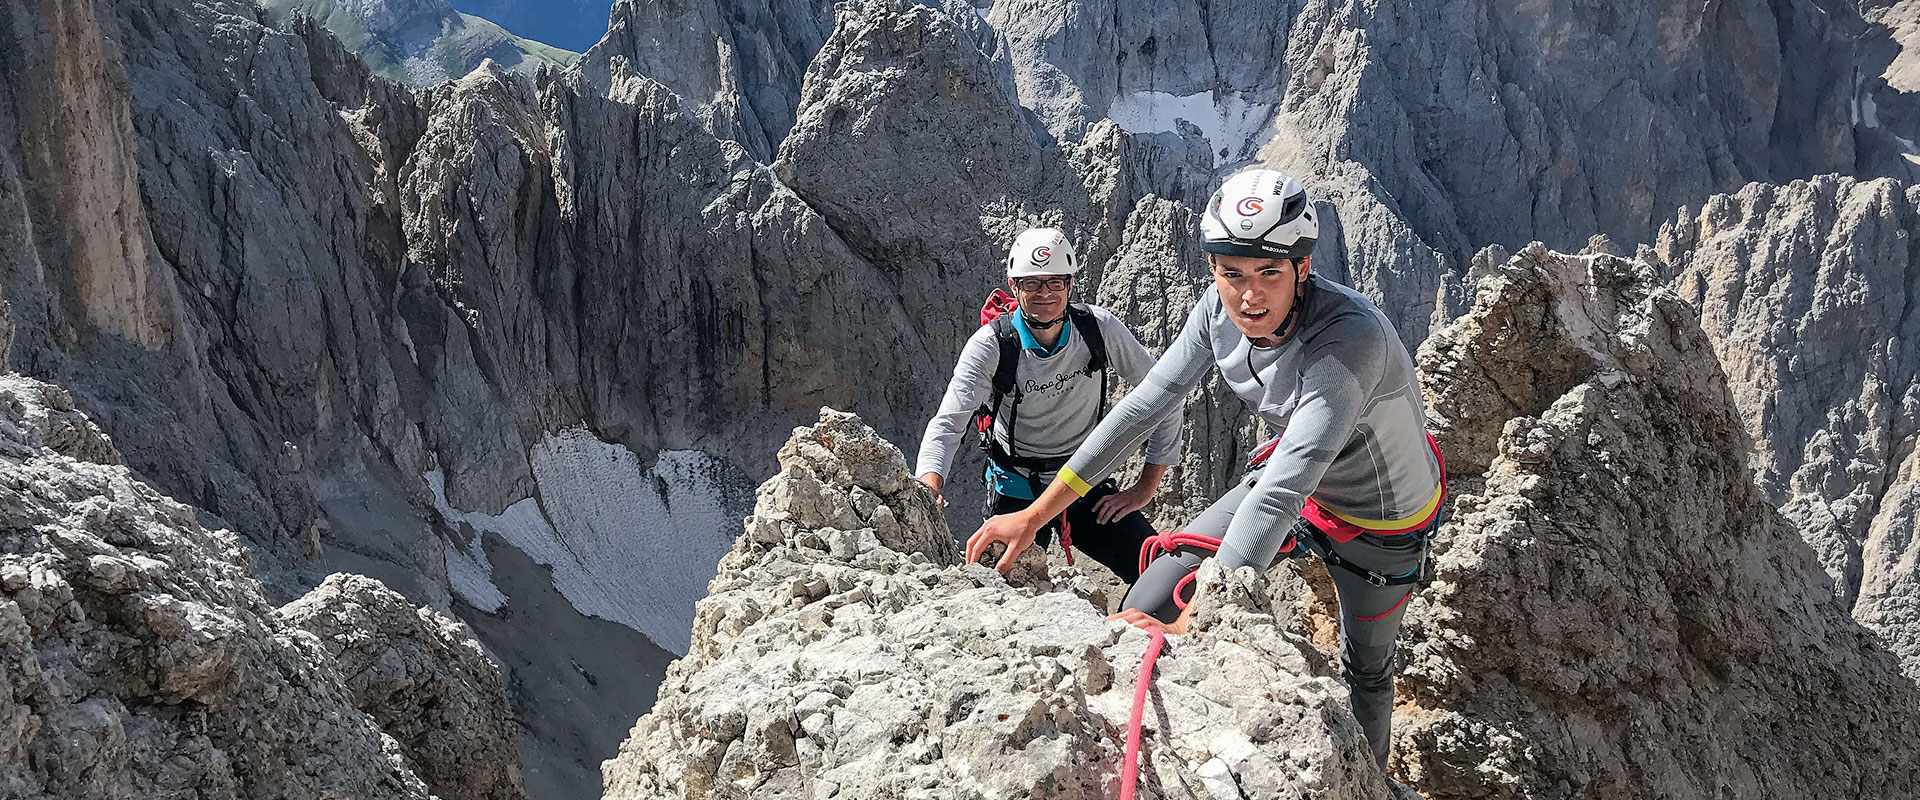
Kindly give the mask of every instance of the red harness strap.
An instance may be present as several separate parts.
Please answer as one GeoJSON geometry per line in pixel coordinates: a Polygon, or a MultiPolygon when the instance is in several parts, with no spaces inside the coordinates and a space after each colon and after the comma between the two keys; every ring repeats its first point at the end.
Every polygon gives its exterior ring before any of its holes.
{"type": "MultiPolygon", "coordinates": [[[[1360,535],[1368,533],[1387,536],[1410,533],[1427,527],[1444,507],[1446,498],[1445,461],[1434,437],[1427,432],[1426,439],[1438,465],[1440,476],[1439,499],[1429,513],[1400,529],[1378,530],[1360,527],[1328,511],[1310,497],[1306,500],[1300,515],[1313,524],[1335,542],[1346,543],[1360,535]]],[[[1257,448],[1250,457],[1248,465],[1250,469],[1260,467],[1269,459],[1281,441],[1281,437],[1275,437],[1257,448]]]]}

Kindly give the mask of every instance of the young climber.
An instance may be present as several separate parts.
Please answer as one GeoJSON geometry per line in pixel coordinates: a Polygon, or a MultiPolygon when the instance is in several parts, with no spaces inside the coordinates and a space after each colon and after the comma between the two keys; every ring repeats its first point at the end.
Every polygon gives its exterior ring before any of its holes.
{"type": "Polygon", "coordinates": [[[1424,407],[1411,358],[1388,319],[1363,295],[1310,272],[1310,255],[1319,231],[1304,190],[1293,178],[1274,170],[1249,169],[1231,176],[1211,198],[1200,227],[1215,282],[1194,307],[1183,329],[1142,384],[1120,402],[1036,501],[1021,511],[991,518],[968,540],[967,558],[975,561],[996,541],[1007,546],[1000,569],[1031,542],[1038,523],[1071,503],[1117,464],[1124,453],[1177,408],[1214,367],[1257,416],[1282,433],[1266,464],[1202,513],[1185,532],[1219,538],[1218,550],[1187,544],[1153,561],[1129,592],[1116,619],[1182,634],[1188,619],[1172,597],[1193,585],[1184,579],[1209,555],[1229,566],[1265,569],[1278,552],[1301,544],[1328,561],[1341,613],[1341,670],[1377,762],[1386,765],[1395,667],[1394,641],[1444,495],[1441,462],[1424,430],[1424,407]]]}
{"type": "MultiPolygon", "coordinates": [[[[966,342],[940,408],[926,426],[915,471],[938,499],[969,419],[992,420],[981,441],[987,454],[988,516],[1024,509],[1094,428],[1106,407],[1106,373],[1112,370],[1136,386],[1153,365],[1153,357],[1123,323],[1103,308],[1068,302],[1080,261],[1060,230],[1036,227],[1017,236],[1007,259],[1007,276],[1018,309],[991,319],[966,342]]],[[[1111,480],[1100,480],[1032,526],[1042,548],[1064,527],[1063,548],[1069,543],[1131,582],[1137,577],[1139,548],[1157,532],[1139,510],[1150,501],[1168,466],[1179,459],[1181,418],[1177,411],[1154,422],[1140,438],[1146,439],[1145,464],[1138,481],[1123,491],[1111,480]]]]}

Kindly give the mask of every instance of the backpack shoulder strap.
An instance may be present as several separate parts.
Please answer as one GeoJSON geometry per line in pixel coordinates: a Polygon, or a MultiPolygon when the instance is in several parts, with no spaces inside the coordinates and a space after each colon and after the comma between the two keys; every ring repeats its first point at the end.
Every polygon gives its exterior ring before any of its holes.
{"type": "Polygon", "coordinates": [[[997,362],[993,375],[990,399],[975,412],[975,426],[980,436],[980,446],[992,460],[997,453],[1012,452],[1012,436],[1022,395],[1017,386],[1017,371],[1022,348],[1018,333],[1012,328],[1010,315],[1000,315],[989,321],[994,330],[997,348],[997,362]],[[1002,449],[993,441],[992,428],[999,415],[1002,403],[1008,394],[1013,395],[1013,403],[1008,422],[1009,447],[1002,449]]]}
{"type": "Polygon", "coordinates": [[[995,333],[998,349],[998,358],[993,377],[993,405],[997,408],[999,401],[1004,395],[1017,393],[1017,372],[1021,348],[1021,343],[1018,333],[1012,328],[1010,315],[1003,315],[990,321],[995,333]]]}
{"type": "Polygon", "coordinates": [[[1083,336],[1090,352],[1090,356],[1086,374],[1106,370],[1108,363],[1107,353],[1098,318],[1084,305],[1070,304],[1067,309],[1067,315],[1077,333],[1083,336]]]}

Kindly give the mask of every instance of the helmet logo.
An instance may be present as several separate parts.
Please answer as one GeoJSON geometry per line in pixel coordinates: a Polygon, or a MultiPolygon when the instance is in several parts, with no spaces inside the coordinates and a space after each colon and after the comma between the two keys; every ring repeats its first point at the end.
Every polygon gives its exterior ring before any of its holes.
{"type": "Polygon", "coordinates": [[[1050,248],[1043,246],[1033,249],[1031,256],[1031,262],[1036,266],[1045,266],[1050,262],[1051,256],[1050,248]]]}
{"type": "Polygon", "coordinates": [[[1241,216],[1252,216],[1261,212],[1263,206],[1259,198],[1255,197],[1245,197],[1237,204],[1236,209],[1241,216]]]}

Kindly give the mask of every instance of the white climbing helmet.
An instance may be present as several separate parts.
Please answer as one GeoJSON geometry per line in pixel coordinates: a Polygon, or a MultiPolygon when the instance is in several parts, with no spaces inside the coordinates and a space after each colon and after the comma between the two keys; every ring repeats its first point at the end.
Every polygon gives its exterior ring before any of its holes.
{"type": "Polygon", "coordinates": [[[1007,261],[1007,274],[1010,279],[1047,275],[1072,275],[1078,272],[1080,265],[1076,252],[1061,230],[1054,228],[1031,228],[1018,235],[1011,246],[1007,261]]]}
{"type": "Polygon", "coordinates": [[[1311,254],[1318,235],[1318,226],[1309,200],[1302,185],[1287,174],[1272,169],[1250,168],[1230,176],[1212,196],[1202,216],[1200,225],[1204,251],[1211,253],[1258,258],[1303,258],[1311,254]]]}

